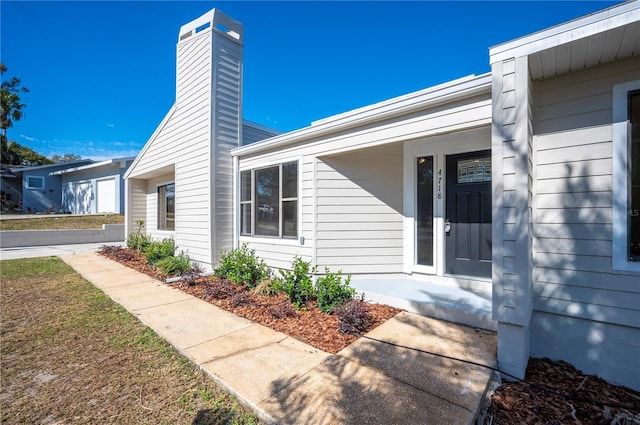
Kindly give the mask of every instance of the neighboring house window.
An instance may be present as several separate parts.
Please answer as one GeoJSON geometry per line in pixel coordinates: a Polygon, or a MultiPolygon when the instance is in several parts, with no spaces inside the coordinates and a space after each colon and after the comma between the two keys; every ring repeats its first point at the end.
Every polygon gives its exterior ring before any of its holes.
{"type": "Polygon", "coordinates": [[[26,179],[27,185],[27,189],[44,189],[44,177],[34,176],[27,176],[26,179]]]}
{"type": "Polygon", "coordinates": [[[613,225],[613,266],[615,270],[640,271],[640,80],[614,86],[613,99],[613,213],[612,217],[613,225]]]}
{"type": "Polygon", "coordinates": [[[296,238],[298,234],[298,162],[290,162],[263,168],[240,172],[240,217],[240,231],[242,235],[275,237],[282,238],[296,238]]]}
{"type": "Polygon", "coordinates": [[[167,184],[166,185],[158,186],[158,230],[175,230],[175,183],[167,184]]]}

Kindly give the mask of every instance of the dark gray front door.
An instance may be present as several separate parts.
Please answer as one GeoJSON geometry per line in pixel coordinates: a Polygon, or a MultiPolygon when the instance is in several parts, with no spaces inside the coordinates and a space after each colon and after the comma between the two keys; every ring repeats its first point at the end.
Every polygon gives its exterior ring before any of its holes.
{"type": "Polygon", "coordinates": [[[484,277],[491,277],[491,231],[492,224],[491,181],[491,156],[490,151],[481,151],[447,156],[446,163],[446,180],[447,184],[446,197],[445,234],[446,252],[446,273],[451,274],[484,277]]]}

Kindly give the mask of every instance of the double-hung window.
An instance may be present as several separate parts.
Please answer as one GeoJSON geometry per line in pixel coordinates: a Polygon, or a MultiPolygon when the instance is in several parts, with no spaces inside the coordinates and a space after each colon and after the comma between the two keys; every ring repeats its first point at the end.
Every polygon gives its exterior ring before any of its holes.
{"type": "Polygon", "coordinates": [[[175,231],[175,183],[171,183],[164,185],[158,186],[157,192],[158,198],[158,230],[164,230],[175,231]]]}
{"type": "Polygon", "coordinates": [[[297,238],[298,234],[298,163],[294,161],[257,169],[241,171],[240,176],[240,234],[247,236],[257,236],[281,238],[297,238]]]}
{"type": "Polygon", "coordinates": [[[613,225],[613,266],[615,270],[640,271],[640,80],[614,85],[613,100],[613,213],[612,217],[613,225]]]}

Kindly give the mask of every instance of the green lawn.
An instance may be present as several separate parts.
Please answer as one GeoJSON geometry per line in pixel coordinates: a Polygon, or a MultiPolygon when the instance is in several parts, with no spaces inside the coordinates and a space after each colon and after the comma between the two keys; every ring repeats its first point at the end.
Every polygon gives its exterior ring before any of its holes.
{"type": "Polygon", "coordinates": [[[150,329],[88,282],[57,257],[0,261],[0,333],[2,337],[0,407],[0,422],[4,424],[47,423],[200,424],[258,424],[257,418],[243,409],[234,399],[217,387],[212,381],[150,329]]]}
{"type": "Polygon", "coordinates": [[[108,215],[67,216],[63,215],[52,215],[35,218],[26,218],[6,219],[0,220],[0,231],[5,230],[41,230],[64,229],[101,229],[103,224],[124,224],[124,216],[115,214],[108,215]]]}

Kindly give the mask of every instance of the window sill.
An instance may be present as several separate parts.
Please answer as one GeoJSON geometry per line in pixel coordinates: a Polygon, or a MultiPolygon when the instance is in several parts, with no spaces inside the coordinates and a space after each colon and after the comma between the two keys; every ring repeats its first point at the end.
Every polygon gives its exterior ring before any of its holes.
{"type": "Polygon", "coordinates": [[[249,236],[239,236],[239,243],[257,243],[277,245],[296,246],[305,246],[299,242],[300,237],[292,238],[281,238],[271,237],[249,236]]]}

